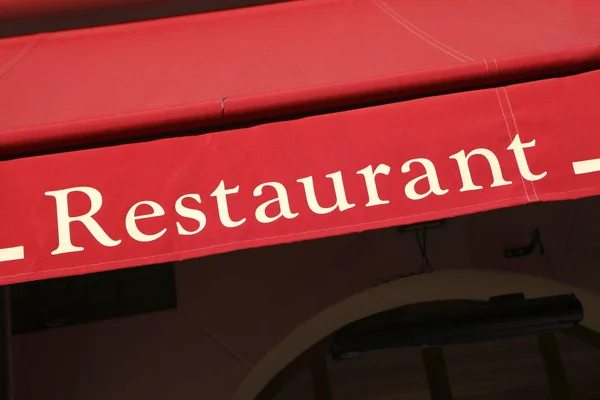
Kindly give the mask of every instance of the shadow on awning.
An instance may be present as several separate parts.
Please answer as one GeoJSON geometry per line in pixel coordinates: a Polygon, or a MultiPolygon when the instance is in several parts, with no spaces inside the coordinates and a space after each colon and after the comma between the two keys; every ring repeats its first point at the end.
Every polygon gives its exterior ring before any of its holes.
{"type": "Polygon", "coordinates": [[[152,0],[96,0],[78,1],[66,0],[58,2],[49,0],[37,0],[25,2],[19,2],[0,0],[0,38],[48,32],[83,28],[132,22],[239,8],[282,2],[287,0],[173,0],[168,1],[152,0]]]}

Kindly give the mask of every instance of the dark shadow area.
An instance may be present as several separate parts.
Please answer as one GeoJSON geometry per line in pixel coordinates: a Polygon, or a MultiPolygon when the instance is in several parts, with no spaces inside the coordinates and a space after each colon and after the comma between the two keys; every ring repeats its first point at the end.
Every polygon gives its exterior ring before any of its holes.
{"type": "Polygon", "coordinates": [[[295,400],[313,399],[354,400],[467,400],[596,399],[600,393],[597,382],[600,375],[600,333],[579,323],[584,313],[589,322],[598,320],[598,309],[579,290],[557,289],[531,277],[516,280],[515,275],[544,277],[598,295],[600,282],[597,213],[600,197],[581,200],[535,204],[448,219],[444,221],[219,254],[180,262],[15,284],[0,293],[0,386],[0,399],[19,400],[58,399],[114,400],[145,399],[169,400],[228,399],[257,371],[272,380],[244,399],[295,400]],[[284,348],[281,364],[272,376],[261,361],[282,343],[301,349],[293,353],[284,348]],[[318,315],[336,318],[331,307],[341,316],[324,335],[313,335],[311,326],[323,321],[318,315]],[[458,267],[463,271],[472,270],[471,279],[456,289],[447,272],[458,267]],[[414,279],[374,297],[363,294],[389,283],[393,280],[414,279]],[[409,302],[389,301],[388,297],[412,286],[409,302]],[[432,263],[422,276],[407,278],[410,271],[419,271],[424,258],[432,263]],[[485,272],[502,271],[497,281],[476,279],[485,272]],[[427,243],[415,241],[416,231],[428,229],[427,243]],[[528,249],[531,237],[538,241],[538,248],[515,255],[518,249],[528,249]],[[360,310],[355,313],[338,306],[345,303],[360,310]],[[355,296],[360,296],[361,304],[346,301],[355,296]]]}
{"type": "Polygon", "coordinates": [[[138,268],[131,268],[91,274],[28,282],[12,286],[10,292],[10,301],[12,313],[12,334],[28,333],[65,326],[69,326],[166,310],[177,308],[176,288],[173,264],[167,263],[138,268]]]}
{"type": "Polygon", "coordinates": [[[248,7],[283,2],[284,0],[178,0],[165,1],[149,0],[140,1],[125,0],[117,4],[108,4],[104,5],[94,1],[82,2],[59,8],[42,8],[31,10],[20,7],[14,10],[0,10],[0,38],[33,34],[39,33],[83,28],[131,22],[178,16],[237,8],[248,7]]]}

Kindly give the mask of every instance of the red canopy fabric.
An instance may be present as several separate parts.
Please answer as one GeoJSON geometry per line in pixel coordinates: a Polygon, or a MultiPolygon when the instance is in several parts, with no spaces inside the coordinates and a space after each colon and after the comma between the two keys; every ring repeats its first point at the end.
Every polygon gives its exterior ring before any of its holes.
{"type": "Polygon", "coordinates": [[[0,205],[0,284],[190,258],[215,253],[449,217],[532,202],[576,198],[600,193],[600,148],[595,137],[600,126],[600,24],[600,6],[592,2],[482,2],[468,0],[422,4],[398,0],[301,2],[142,23],[1,40],[0,50],[0,148],[6,159],[0,165],[3,196],[0,205]],[[213,133],[102,147],[99,143],[203,126],[214,126],[213,133]],[[27,157],[18,156],[29,150],[52,149],[76,144],[95,145],[91,149],[27,157]],[[281,120],[218,132],[219,125],[275,117],[281,120]],[[285,116],[329,110],[342,105],[351,109],[291,119],[285,116]],[[374,101],[389,103],[359,108],[374,101]]]}
{"type": "Polygon", "coordinates": [[[468,0],[450,3],[437,0],[426,5],[404,0],[370,1],[322,0],[289,3],[153,21],[0,40],[0,154],[79,143],[99,142],[127,136],[144,136],[166,130],[223,124],[242,119],[246,120],[383,99],[409,97],[550,76],[597,68],[600,63],[600,6],[590,1],[485,2],[468,0]]]}

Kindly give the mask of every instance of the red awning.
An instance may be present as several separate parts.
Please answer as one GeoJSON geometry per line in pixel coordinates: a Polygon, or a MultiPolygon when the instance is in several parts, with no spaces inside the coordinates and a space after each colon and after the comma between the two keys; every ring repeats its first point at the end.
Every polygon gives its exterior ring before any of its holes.
{"type": "Polygon", "coordinates": [[[600,127],[600,4],[582,1],[483,2],[472,0],[428,3],[374,0],[300,2],[139,23],[0,40],[0,134],[2,198],[0,205],[0,283],[8,283],[183,259],[222,252],[442,218],[539,201],[569,199],[600,194],[600,145],[595,137],[600,127]],[[168,131],[188,129],[185,136],[149,140],[168,131]],[[72,145],[85,145],[89,149],[57,152],[72,145]],[[127,144],[105,143],[134,138],[145,139],[127,144]],[[189,129],[212,128],[201,135],[189,129]],[[259,123],[231,128],[231,123],[259,123]],[[24,156],[42,149],[45,155],[24,156]]]}

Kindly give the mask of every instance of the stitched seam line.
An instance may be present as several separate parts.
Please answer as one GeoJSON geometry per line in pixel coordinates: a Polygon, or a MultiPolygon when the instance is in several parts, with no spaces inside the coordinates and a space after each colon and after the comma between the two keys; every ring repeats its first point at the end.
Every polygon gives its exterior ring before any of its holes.
{"type": "MultiPolygon", "coordinates": [[[[512,118],[515,129],[515,131],[517,135],[520,133],[518,127],[515,115],[513,111],[509,96],[506,87],[501,88],[503,89],[512,118]]],[[[531,184],[533,188],[534,193],[536,200],[540,201],[533,181],[530,181],[531,184]]]]}
{"type": "Polygon", "coordinates": [[[392,10],[391,10],[383,4],[378,1],[373,0],[373,3],[377,6],[384,12],[388,15],[395,21],[407,30],[427,43],[450,56],[462,62],[462,63],[466,63],[466,60],[460,57],[454,53],[437,44],[429,39],[423,35],[418,31],[407,24],[392,10]]]}
{"type": "Polygon", "coordinates": [[[475,61],[475,60],[433,37],[404,18],[401,15],[385,2],[378,0],[372,0],[372,2],[399,24],[412,33],[427,43],[441,51],[464,63],[468,61],[475,61]]]}
{"type": "Polygon", "coordinates": [[[44,37],[43,35],[38,35],[37,37],[29,41],[14,58],[10,61],[2,68],[0,68],[0,78],[11,70],[20,62],[40,43],[44,37]]]}
{"type": "MultiPolygon", "coordinates": [[[[509,144],[512,142],[513,138],[511,134],[511,133],[508,121],[504,108],[502,104],[500,96],[498,92],[499,89],[496,88],[495,91],[498,101],[503,117],[506,127],[509,138],[509,144]]],[[[527,197],[527,201],[531,201],[529,194],[527,190],[525,182],[523,178],[520,173],[519,173],[523,188],[527,197]]],[[[537,201],[539,199],[536,194],[537,201]]]]}
{"type": "Polygon", "coordinates": [[[384,1],[380,0],[374,0],[377,1],[388,10],[388,11],[414,30],[418,32],[422,35],[426,37],[431,41],[436,43],[447,50],[452,52],[457,55],[466,60],[475,61],[474,59],[464,54],[452,47],[442,42],[416,26],[408,20],[404,18],[394,9],[388,4],[384,1]]]}

